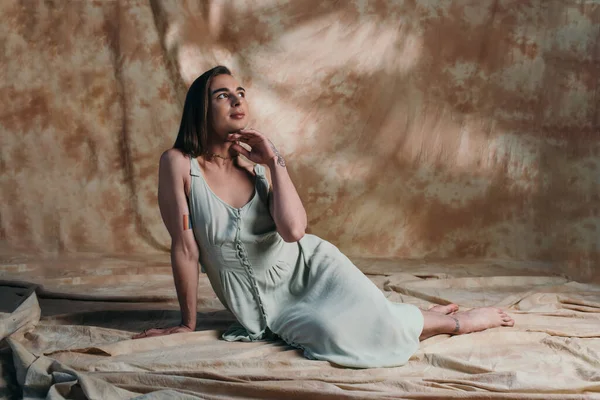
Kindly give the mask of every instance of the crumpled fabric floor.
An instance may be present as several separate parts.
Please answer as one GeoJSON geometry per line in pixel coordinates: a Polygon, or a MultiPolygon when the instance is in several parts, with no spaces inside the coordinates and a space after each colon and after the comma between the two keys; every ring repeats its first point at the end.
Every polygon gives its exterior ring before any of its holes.
{"type": "Polygon", "coordinates": [[[1,370],[0,397],[12,398],[87,399],[342,399],[591,399],[600,398],[600,286],[572,281],[559,274],[548,274],[549,268],[541,264],[483,260],[431,262],[384,259],[353,259],[358,267],[393,301],[411,303],[426,309],[430,304],[455,302],[465,309],[481,306],[499,306],[509,311],[517,325],[460,336],[439,335],[422,342],[420,350],[403,367],[370,369],[341,368],[328,362],[307,360],[295,349],[280,342],[229,343],[219,339],[220,332],[235,320],[219,303],[203,273],[198,292],[199,314],[197,332],[131,341],[130,335],[143,329],[177,323],[179,314],[167,256],[117,258],[104,255],[82,255],[49,260],[25,256],[5,257],[0,267],[0,294],[1,370]],[[137,274],[142,266],[146,274],[137,274]]]}

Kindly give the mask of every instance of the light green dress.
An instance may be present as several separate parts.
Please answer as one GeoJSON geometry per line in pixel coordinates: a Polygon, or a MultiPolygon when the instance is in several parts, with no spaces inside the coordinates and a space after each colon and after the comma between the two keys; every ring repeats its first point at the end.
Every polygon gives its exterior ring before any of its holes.
{"type": "Polygon", "coordinates": [[[390,302],[378,288],[334,245],[314,235],[306,234],[299,242],[286,243],[277,232],[275,223],[269,212],[269,183],[265,176],[265,167],[259,164],[255,165],[255,190],[253,198],[243,207],[235,208],[222,201],[209,187],[195,158],[190,157],[191,167],[191,186],[189,202],[193,231],[200,250],[200,263],[218,297],[225,307],[235,315],[237,322],[221,336],[227,341],[250,341],[280,338],[292,346],[302,349],[308,359],[326,360],[344,366],[360,368],[402,366],[418,348],[424,321],[421,311],[414,305],[390,302]]]}

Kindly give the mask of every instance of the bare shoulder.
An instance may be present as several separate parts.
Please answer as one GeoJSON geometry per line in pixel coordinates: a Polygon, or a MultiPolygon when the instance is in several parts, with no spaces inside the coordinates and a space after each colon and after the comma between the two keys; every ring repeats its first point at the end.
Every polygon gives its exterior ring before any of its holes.
{"type": "Polygon", "coordinates": [[[167,170],[177,175],[181,174],[183,177],[187,170],[189,173],[189,160],[188,156],[184,155],[179,149],[171,148],[162,153],[160,160],[160,169],[167,170]]]}

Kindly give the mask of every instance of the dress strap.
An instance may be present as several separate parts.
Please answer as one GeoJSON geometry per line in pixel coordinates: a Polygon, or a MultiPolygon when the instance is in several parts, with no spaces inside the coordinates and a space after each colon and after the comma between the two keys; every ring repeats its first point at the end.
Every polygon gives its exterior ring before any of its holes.
{"type": "Polygon", "coordinates": [[[268,205],[269,189],[269,183],[265,171],[265,167],[260,164],[254,164],[254,170],[256,177],[256,190],[258,190],[259,197],[261,198],[264,203],[268,205]]]}
{"type": "Polygon", "coordinates": [[[197,161],[194,157],[190,156],[189,155],[190,161],[190,175],[195,176],[201,176],[201,173],[199,169],[199,165],[197,161]]]}
{"type": "Polygon", "coordinates": [[[259,164],[255,164],[253,170],[254,168],[254,170],[256,177],[262,177],[266,178],[265,175],[265,168],[263,165],[259,164]]]}

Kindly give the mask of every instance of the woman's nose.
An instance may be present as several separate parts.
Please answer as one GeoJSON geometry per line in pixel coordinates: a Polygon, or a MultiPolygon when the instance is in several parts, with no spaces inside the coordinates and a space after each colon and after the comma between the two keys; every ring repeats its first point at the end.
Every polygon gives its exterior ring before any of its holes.
{"type": "Polygon", "coordinates": [[[232,102],[232,106],[236,106],[240,104],[241,102],[241,98],[237,96],[233,96],[232,99],[233,99],[232,102]]]}

